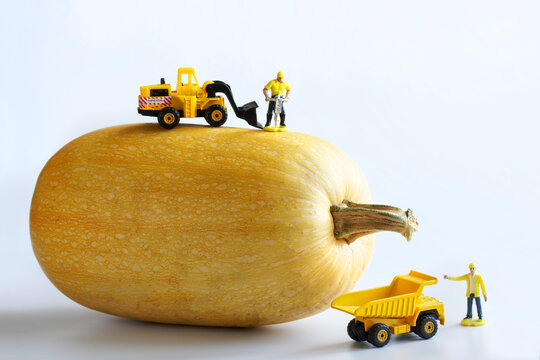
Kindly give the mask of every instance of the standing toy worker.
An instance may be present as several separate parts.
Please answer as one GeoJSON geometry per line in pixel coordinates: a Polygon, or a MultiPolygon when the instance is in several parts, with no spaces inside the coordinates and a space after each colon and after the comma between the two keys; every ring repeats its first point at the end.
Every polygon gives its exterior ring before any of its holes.
{"type": "Polygon", "coordinates": [[[469,264],[470,273],[458,277],[454,277],[446,275],[443,275],[444,279],[447,279],[455,281],[467,280],[467,290],[466,294],[467,298],[467,312],[466,317],[462,320],[461,325],[466,326],[481,326],[486,324],[486,320],[483,317],[480,296],[480,287],[485,300],[487,302],[487,296],[483,278],[481,275],[476,272],[477,268],[475,264],[473,263],[469,264]],[[472,319],[472,306],[473,298],[475,301],[478,315],[478,319],[472,319]]]}
{"type": "Polygon", "coordinates": [[[278,71],[276,79],[269,81],[263,89],[263,93],[265,97],[265,101],[269,102],[267,114],[267,119],[264,130],[269,131],[288,131],[285,122],[286,115],[283,105],[283,101],[288,101],[290,92],[290,85],[284,79],[284,75],[283,71],[278,71]],[[280,124],[279,128],[270,126],[274,110],[280,117],[280,124]],[[269,89],[271,92],[271,97],[267,94],[269,89]],[[282,96],[286,90],[285,97],[282,96]]]}

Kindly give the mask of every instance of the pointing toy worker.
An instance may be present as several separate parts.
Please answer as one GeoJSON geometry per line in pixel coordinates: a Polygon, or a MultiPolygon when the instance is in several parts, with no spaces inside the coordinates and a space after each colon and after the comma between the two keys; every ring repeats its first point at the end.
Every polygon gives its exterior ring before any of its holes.
{"type": "Polygon", "coordinates": [[[487,322],[483,318],[480,296],[480,287],[485,300],[487,302],[487,294],[482,276],[476,272],[477,268],[475,264],[473,263],[469,264],[470,273],[458,277],[454,277],[446,275],[443,275],[444,279],[447,279],[455,281],[467,280],[467,290],[466,294],[467,298],[467,312],[466,317],[462,320],[461,324],[465,326],[480,326],[485,324],[487,322]],[[472,304],[474,298],[477,310],[478,317],[477,321],[472,319],[472,304]]]}
{"type": "MultiPolygon", "coordinates": [[[[276,131],[270,128],[272,117],[272,113],[276,107],[276,101],[270,101],[271,98],[280,98],[285,101],[289,99],[290,89],[290,85],[284,79],[284,75],[283,71],[278,71],[276,79],[269,81],[263,89],[263,93],[265,97],[265,101],[269,102],[267,114],[267,119],[265,127],[265,130],[272,131],[276,131]],[[271,97],[269,97],[268,90],[271,90],[271,97]],[[282,96],[286,90],[285,97],[282,96]]],[[[280,123],[280,127],[276,130],[281,131],[287,131],[285,120],[286,116],[284,107],[281,101],[280,123]]]]}

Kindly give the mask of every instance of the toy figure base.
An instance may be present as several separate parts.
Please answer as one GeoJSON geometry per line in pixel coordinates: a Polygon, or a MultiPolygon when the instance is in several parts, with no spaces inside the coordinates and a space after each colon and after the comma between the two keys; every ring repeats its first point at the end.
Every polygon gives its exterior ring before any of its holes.
{"type": "Polygon", "coordinates": [[[266,126],[262,129],[265,131],[274,132],[287,132],[288,130],[289,129],[285,126],[266,126]]]}
{"type": "Polygon", "coordinates": [[[487,322],[486,319],[464,319],[461,321],[461,325],[464,326],[482,326],[486,325],[487,322]]]}

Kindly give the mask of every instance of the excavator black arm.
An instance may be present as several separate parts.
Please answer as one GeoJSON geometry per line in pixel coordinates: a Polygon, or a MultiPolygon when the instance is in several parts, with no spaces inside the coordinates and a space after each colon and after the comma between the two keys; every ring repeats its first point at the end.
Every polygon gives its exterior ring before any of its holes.
{"type": "Polygon", "coordinates": [[[232,91],[230,86],[222,81],[216,80],[212,83],[208,84],[205,89],[208,94],[208,97],[216,97],[216,93],[223,93],[227,98],[235,113],[238,118],[243,119],[250,125],[258,128],[262,129],[263,127],[257,120],[256,108],[258,107],[257,103],[253,101],[238,107],[237,106],[233,97],[232,91]]]}

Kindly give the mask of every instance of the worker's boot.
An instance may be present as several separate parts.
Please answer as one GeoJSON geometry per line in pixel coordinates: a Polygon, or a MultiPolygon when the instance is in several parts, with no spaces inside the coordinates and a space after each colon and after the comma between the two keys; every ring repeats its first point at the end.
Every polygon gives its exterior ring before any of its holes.
{"type": "Polygon", "coordinates": [[[280,119],[281,119],[280,123],[280,127],[279,127],[278,131],[282,131],[283,132],[288,131],[288,129],[285,123],[286,114],[282,114],[284,113],[280,114],[280,119]]]}
{"type": "Polygon", "coordinates": [[[272,127],[271,124],[273,114],[271,113],[267,113],[267,120],[263,130],[268,131],[276,131],[275,127],[272,127]]]}

